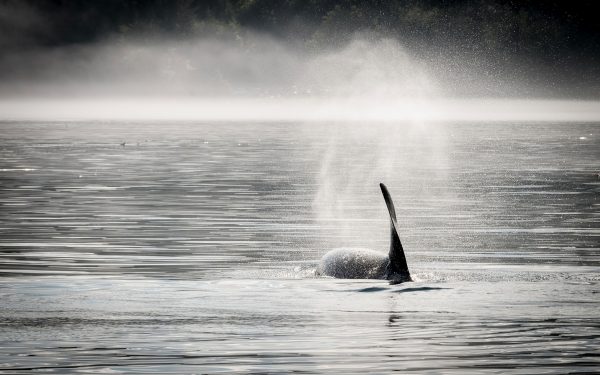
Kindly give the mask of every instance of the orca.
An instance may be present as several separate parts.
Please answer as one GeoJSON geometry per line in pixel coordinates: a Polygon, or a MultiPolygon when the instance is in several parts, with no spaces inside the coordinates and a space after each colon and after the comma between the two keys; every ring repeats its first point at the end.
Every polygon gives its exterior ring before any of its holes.
{"type": "Polygon", "coordinates": [[[403,248],[398,233],[398,227],[395,209],[393,202],[388,190],[384,184],[380,182],[380,187],[387,207],[390,219],[390,229],[391,235],[389,252],[387,256],[379,252],[367,249],[357,249],[341,248],[332,250],[325,254],[320,261],[316,271],[316,275],[321,275],[345,279],[385,279],[390,280],[392,284],[412,281],[403,248]]]}

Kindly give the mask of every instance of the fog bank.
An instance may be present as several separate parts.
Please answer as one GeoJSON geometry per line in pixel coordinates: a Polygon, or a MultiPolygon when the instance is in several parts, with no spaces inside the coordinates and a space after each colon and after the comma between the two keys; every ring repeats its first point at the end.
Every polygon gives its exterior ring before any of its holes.
{"type": "Polygon", "coordinates": [[[600,121],[600,101],[588,101],[507,99],[442,99],[426,98],[418,99],[400,98],[381,100],[365,98],[334,98],[330,97],[312,98],[224,98],[202,99],[169,97],[165,98],[73,99],[0,99],[0,116],[2,120],[33,121],[86,121],[90,120],[113,121],[121,120],[134,121],[226,121],[305,122],[312,121],[345,122],[391,121],[398,122],[450,122],[454,121],[503,122],[537,122],[544,121],[555,122],[568,121],[589,122],[600,121]]]}
{"type": "Polygon", "coordinates": [[[417,58],[398,40],[358,33],[351,41],[327,48],[315,49],[300,48],[269,36],[256,34],[241,41],[219,39],[214,37],[179,40],[109,40],[96,44],[45,49],[34,49],[4,55],[0,62],[4,71],[12,70],[11,75],[0,83],[0,120],[168,120],[236,121],[600,121],[599,102],[589,101],[528,99],[519,94],[527,89],[500,79],[495,82],[458,79],[469,74],[445,66],[443,60],[432,62],[417,58]],[[458,90],[481,92],[480,86],[488,86],[487,90],[498,95],[479,96],[451,95],[458,90]],[[455,80],[440,79],[441,72],[455,80]],[[507,99],[506,92],[515,94],[507,99]]]}

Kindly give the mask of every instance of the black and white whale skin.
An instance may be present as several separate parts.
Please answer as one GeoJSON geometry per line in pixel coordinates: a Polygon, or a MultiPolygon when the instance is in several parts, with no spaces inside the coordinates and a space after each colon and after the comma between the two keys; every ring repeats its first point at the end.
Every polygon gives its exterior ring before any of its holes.
{"type": "Polygon", "coordinates": [[[388,190],[385,185],[381,182],[380,187],[389,212],[391,237],[390,248],[388,255],[375,251],[366,249],[350,249],[342,248],[332,250],[323,256],[319,263],[316,271],[317,275],[331,276],[331,277],[347,279],[385,279],[389,280],[393,283],[398,283],[412,281],[409,272],[403,248],[397,230],[398,227],[394,205],[388,190]]]}

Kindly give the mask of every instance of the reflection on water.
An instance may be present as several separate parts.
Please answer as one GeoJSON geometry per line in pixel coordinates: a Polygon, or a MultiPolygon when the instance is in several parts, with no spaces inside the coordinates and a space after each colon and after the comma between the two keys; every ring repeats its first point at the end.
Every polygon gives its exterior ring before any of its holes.
{"type": "Polygon", "coordinates": [[[600,227],[598,213],[600,139],[597,124],[442,124],[418,127],[404,124],[358,124],[32,123],[1,123],[0,140],[0,373],[91,373],[106,372],[175,373],[288,372],[325,373],[407,372],[458,373],[470,372],[555,373],[595,371],[599,363],[600,326],[597,319],[599,284],[600,227]],[[368,247],[385,251],[388,239],[387,215],[378,188],[380,180],[387,183],[395,199],[407,257],[417,282],[391,286],[384,281],[350,281],[314,278],[312,270],[320,256],[334,246],[368,247]]]}

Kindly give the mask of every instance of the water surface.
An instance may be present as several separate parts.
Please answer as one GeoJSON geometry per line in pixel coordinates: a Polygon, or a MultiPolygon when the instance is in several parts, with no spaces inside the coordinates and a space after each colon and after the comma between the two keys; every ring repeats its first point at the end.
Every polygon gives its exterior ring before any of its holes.
{"type": "Polygon", "coordinates": [[[431,125],[398,123],[147,123],[3,122],[0,137],[0,373],[283,373],[379,373],[396,371],[420,373],[590,373],[599,366],[600,323],[597,312],[600,307],[599,124],[568,123],[452,123],[431,125]],[[386,182],[396,202],[402,239],[415,282],[390,286],[386,281],[340,280],[313,277],[316,262],[328,249],[343,246],[388,250],[387,212],[377,184],[386,182]]]}

